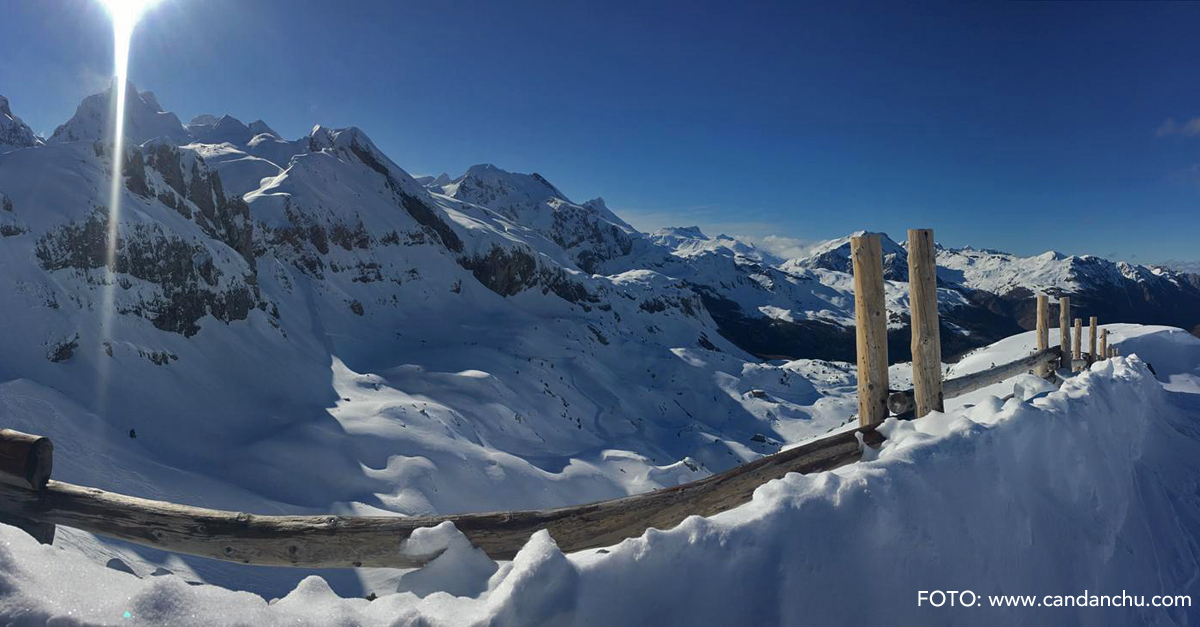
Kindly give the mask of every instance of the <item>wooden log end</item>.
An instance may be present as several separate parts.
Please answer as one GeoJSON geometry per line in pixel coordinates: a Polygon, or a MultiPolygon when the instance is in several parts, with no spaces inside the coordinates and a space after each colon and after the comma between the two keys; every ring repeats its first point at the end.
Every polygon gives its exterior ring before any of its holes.
{"type": "Polygon", "coordinates": [[[0,429],[0,481],[19,487],[35,490],[43,490],[51,477],[53,466],[53,444],[49,438],[24,433],[8,429],[0,429]]]}
{"type": "Polygon", "coordinates": [[[897,416],[912,412],[915,407],[914,393],[911,389],[904,391],[890,391],[887,402],[888,409],[890,413],[897,416]]]}

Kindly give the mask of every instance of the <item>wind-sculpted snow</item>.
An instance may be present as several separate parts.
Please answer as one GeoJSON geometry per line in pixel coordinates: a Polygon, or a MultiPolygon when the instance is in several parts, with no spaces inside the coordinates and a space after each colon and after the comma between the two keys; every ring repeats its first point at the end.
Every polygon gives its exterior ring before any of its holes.
{"type": "MultiPolygon", "coordinates": [[[[881,428],[888,440],[861,463],[814,475],[792,475],[760,486],[749,504],[709,518],[693,517],[671,530],[654,530],[607,548],[564,555],[545,531],[535,534],[511,562],[495,564],[475,550],[448,523],[412,539],[414,550],[446,546],[446,553],[423,570],[367,578],[372,600],[337,595],[322,577],[309,577],[275,601],[214,586],[188,586],[185,577],[163,570],[133,574],[105,568],[72,552],[41,546],[11,527],[0,527],[0,616],[13,622],[40,623],[69,618],[75,624],[147,623],[183,625],[284,624],[438,625],[813,624],[1060,624],[1119,625],[1192,624],[1197,618],[1200,509],[1192,489],[1200,479],[1194,460],[1200,453],[1200,385],[1171,388],[1160,382],[1200,374],[1200,341],[1174,330],[1127,325],[1113,330],[1129,356],[1097,363],[1056,390],[1031,376],[1002,383],[950,404],[946,411],[912,422],[887,421],[881,428]],[[1146,607],[991,607],[988,595],[1124,595],[1145,595],[1146,607]],[[937,607],[917,603],[920,590],[971,590],[978,606],[937,607]],[[1191,595],[1190,607],[1149,607],[1150,596],[1191,595]],[[1139,353],[1153,354],[1157,379],[1139,353]]],[[[1032,333],[980,352],[979,358],[1001,360],[1032,348],[1032,333]]]]}

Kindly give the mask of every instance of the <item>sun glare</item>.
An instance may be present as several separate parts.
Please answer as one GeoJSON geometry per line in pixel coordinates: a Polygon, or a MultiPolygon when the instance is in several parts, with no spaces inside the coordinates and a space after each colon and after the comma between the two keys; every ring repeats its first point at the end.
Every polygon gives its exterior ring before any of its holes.
{"type": "Polygon", "coordinates": [[[130,29],[145,10],[156,2],[156,0],[100,0],[101,4],[105,6],[113,20],[114,26],[119,25],[127,25],[130,29]]]}
{"type": "MultiPolygon", "coordinates": [[[[141,16],[156,0],[100,0],[110,14],[113,25],[114,45],[113,95],[111,136],[112,140],[112,176],[109,193],[105,272],[106,276],[101,313],[100,345],[96,347],[98,352],[112,339],[113,314],[115,309],[116,266],[119,238],[120,201],[123,184],[124,142],[124,129],[130,44],[134,27],[141,16]]],[[[107,362],[101,358],[98,373],[98,411],[104,411],[107,397],[107,362]]]]}

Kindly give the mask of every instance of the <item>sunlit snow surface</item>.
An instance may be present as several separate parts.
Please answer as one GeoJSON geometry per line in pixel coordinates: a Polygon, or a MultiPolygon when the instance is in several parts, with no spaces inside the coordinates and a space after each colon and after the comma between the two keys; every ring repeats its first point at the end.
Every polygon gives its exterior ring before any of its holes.
{"type": "MultiPolygon", "coordinates": [[[[1099,363],[1054,391],[1025,376],[952,403],[947,412],[913,422],[888,421],[882,429],[889,438],[871,460],[817,475],[793,475],[761,486],[750,504],[707,519],[696,517],[669,531],[652,531],[607,549],[563,555],[545,533],[536,534],[512,562],[493,566],[447,525],[422,534],[420,547],[449,546],[446,556],[397,580],[377,580],[378,600],[340,597],[314,576],[277,601],[213,586],[188,586],[183,577],[169,574],[135,576],[102,567],[70,546],[42,547],[12,528],[0,527],[0,616],[20,624],[69,617],[83,624],[117,624],[127,611],[133,624],[432,624],[648,624],[973,623],[1183,624],[1196,621],[1198,610],[1150,608],[1026,609],[917,607],[917,590],[969,589],[981,595],[996,594],[1200,594],[1197,572],[1200,502],[1195,498],[1200,450],[1200,341],[1176,329],[1113,324],[1110,335],[1127,356],[1099,363]],[[873,580],[869,596],[862,593],[861,582],[873,580]]],[[[965,372],[1029,352],[1033,337],[1027,333],[979,352],[959,367],[965,372]]]]}

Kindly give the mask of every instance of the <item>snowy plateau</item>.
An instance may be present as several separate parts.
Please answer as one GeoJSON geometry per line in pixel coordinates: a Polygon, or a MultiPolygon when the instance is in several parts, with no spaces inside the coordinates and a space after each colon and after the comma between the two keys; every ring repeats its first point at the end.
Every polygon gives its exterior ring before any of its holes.
{"type": "MultiPolygon", "coordinates": [[[[116,156],[105,139],[111,93],[92,95],[48,139],[39,138],[0,100],[0,424],[55,441],[55,479],[130,495],[256,514],[428,515],[555,507],[626,496],[696,480],[852,425],[857,410],[849,238],[825,242],[800,258],[782,259],[737,239],[686,227],[641,234],[598,198],[576,203],[544,177],[478,164],[459,176],[411,177],[357,128],[315,128],[304,138],[285,140],[265,122],[205,115],[184,124],[151,94],[127,86],[127,153],[116,156]],[[115,158],[125,164],[114,271],[107,271],[108,187],[115,158]]],[[[764,483],[745,506],[599,549],[564,554],[545,531],[535,535],[512,561],[495,563],[447,524],[413,538],[445,552],[422,570],[311,570],[249,566],[172,554],[60,527],[52,547],[0,524],[0,623],[18,625],[875,624],[1195,624],[1198,608],[919,607],[918,590],[971,590],[980,595],[1200,594],[1200,338],[1200,275],[1054,251],[1027,258],[990,250],[938,248],[939,305],[948,376],[967,374],[1032,353],[1033,293],[1071,296],[1081,316],[1099,316],[1122,357],[1096,363],[1058,388],[1027,375],[952,400],[943,413],[881,427],[888,440],[858,465],[764,483]]],[[[883,236],[893,386],[908,379],[907,249],[883,236]]]]}

